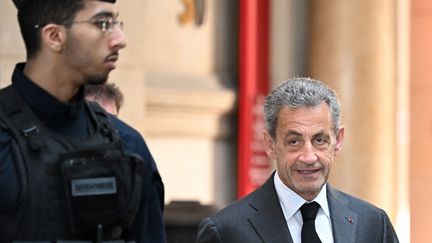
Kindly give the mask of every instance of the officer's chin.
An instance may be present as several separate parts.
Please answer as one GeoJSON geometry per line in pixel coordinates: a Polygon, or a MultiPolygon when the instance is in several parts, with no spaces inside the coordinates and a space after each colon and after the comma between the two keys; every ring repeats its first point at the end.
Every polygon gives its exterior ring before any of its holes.
{"type": "Polygon", "coordinates": [[[97,85],[106,83],[108,79],[108,75],[107,74],[105,75],[96,75],[88,77],[86,82],[84,83],[88,84],[97,85]]]}

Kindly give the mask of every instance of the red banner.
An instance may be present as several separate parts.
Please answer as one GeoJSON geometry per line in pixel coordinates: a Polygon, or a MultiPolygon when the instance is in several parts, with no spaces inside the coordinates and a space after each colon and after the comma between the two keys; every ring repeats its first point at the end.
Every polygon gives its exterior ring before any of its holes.
{"type": "Polygon", "coordinates": [[[261,185],[268,177],[270,173],[270,163],[266,155],[263,143],[263,131],[264,127],[263,112],[263,108],[264,98],[268,91],[269,81],[269,60],[268,56],[269,45],[269,0],[240,0],[240,16],[239,55],[240,59],[239,82],[239,115],[238,172],[238,197],[240,198],[248,194],[261,185]]]}

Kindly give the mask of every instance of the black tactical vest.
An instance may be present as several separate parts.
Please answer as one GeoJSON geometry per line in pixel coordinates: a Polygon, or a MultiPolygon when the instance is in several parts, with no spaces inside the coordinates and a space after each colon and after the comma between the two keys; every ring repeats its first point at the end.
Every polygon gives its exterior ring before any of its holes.
{"type": "Polygon", "coordinates": [[[16,92],[10,86],[0,91],[0,123],[10,134],[12,138],[15,162],[21,182],[21,198],[24,203],[24,211],[13,213],[1,220],[8,220],[9,229],[0,229],[5,232],[10,232],[6,240],[96,240],[96,234],[103,234],[104,240],[118,239],[122,231],[130,226],[135,214],[138,209],[141,196],[143,168],[143,161],[136,156],[126,154],[123,150],[119,136],[103,110],[99,106],[86,103],[86,109],[96,125],[95,131],[89,136],[84,138],[68,137],[54,132],[46,127],[36,116],[16,92]]]}

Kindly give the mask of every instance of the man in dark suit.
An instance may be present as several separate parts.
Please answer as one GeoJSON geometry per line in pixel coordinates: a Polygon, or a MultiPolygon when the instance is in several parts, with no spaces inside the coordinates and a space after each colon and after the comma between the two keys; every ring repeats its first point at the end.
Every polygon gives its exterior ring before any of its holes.
{"type": "Polygon", "coordinates": [[[344,128],[340,124],[341,109],[339,101],[334,91],[321,82],[306,78],[295,78],[280,85],[267,96],[264,106],[266,129],[264,133],[264,142],[268,156],[276,161],[277,169],[262,187],[214,215],[201,221],[198,231],[197,242],[231,242],[240,243],[263,242],[277,243],[282,242],[299,243],[320,242],[353,243],[398,242],[398,238],[386,213],[382,210],[366,202],[334,189],[327,182],[332,164],[337,153],[341,150],[344,136],[344,128]]]}

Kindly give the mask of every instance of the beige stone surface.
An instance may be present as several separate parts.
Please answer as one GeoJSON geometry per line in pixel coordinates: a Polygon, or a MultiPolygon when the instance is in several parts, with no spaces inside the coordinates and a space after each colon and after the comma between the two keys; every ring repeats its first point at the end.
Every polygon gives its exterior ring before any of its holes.
{"type": "Polygon", "coordinates": [[[14,67],[16,62],[25,60],[25,51],[23,42],[20,33],[17,21],[16,13],[17,13],[16,9],[11,1],[7,0],[0,0],[0,8],[2,12],[0,15],[0,86],[2,87],[10,83],[11,73],[14,67]]]}
{"type": "Polygon", "coordinates": [[[337,187],[367,200],[385,209],[393,219],[395,218],[396,198],[396,189],[395,127],[396,123],[395,90],[396,79],[395,74],[396,46],[395,37],[395,7],[394,2],[389,0],[379,1],[370,0],[358,1],[313,1],[311,6],[310,19],[310,51],[309,60],[311,77],[319,79],[327,83],[339,93],[343,108],[343,117],[342,121],[346,128],[344,147],[335,164],[331,180],[337,187]]]}

